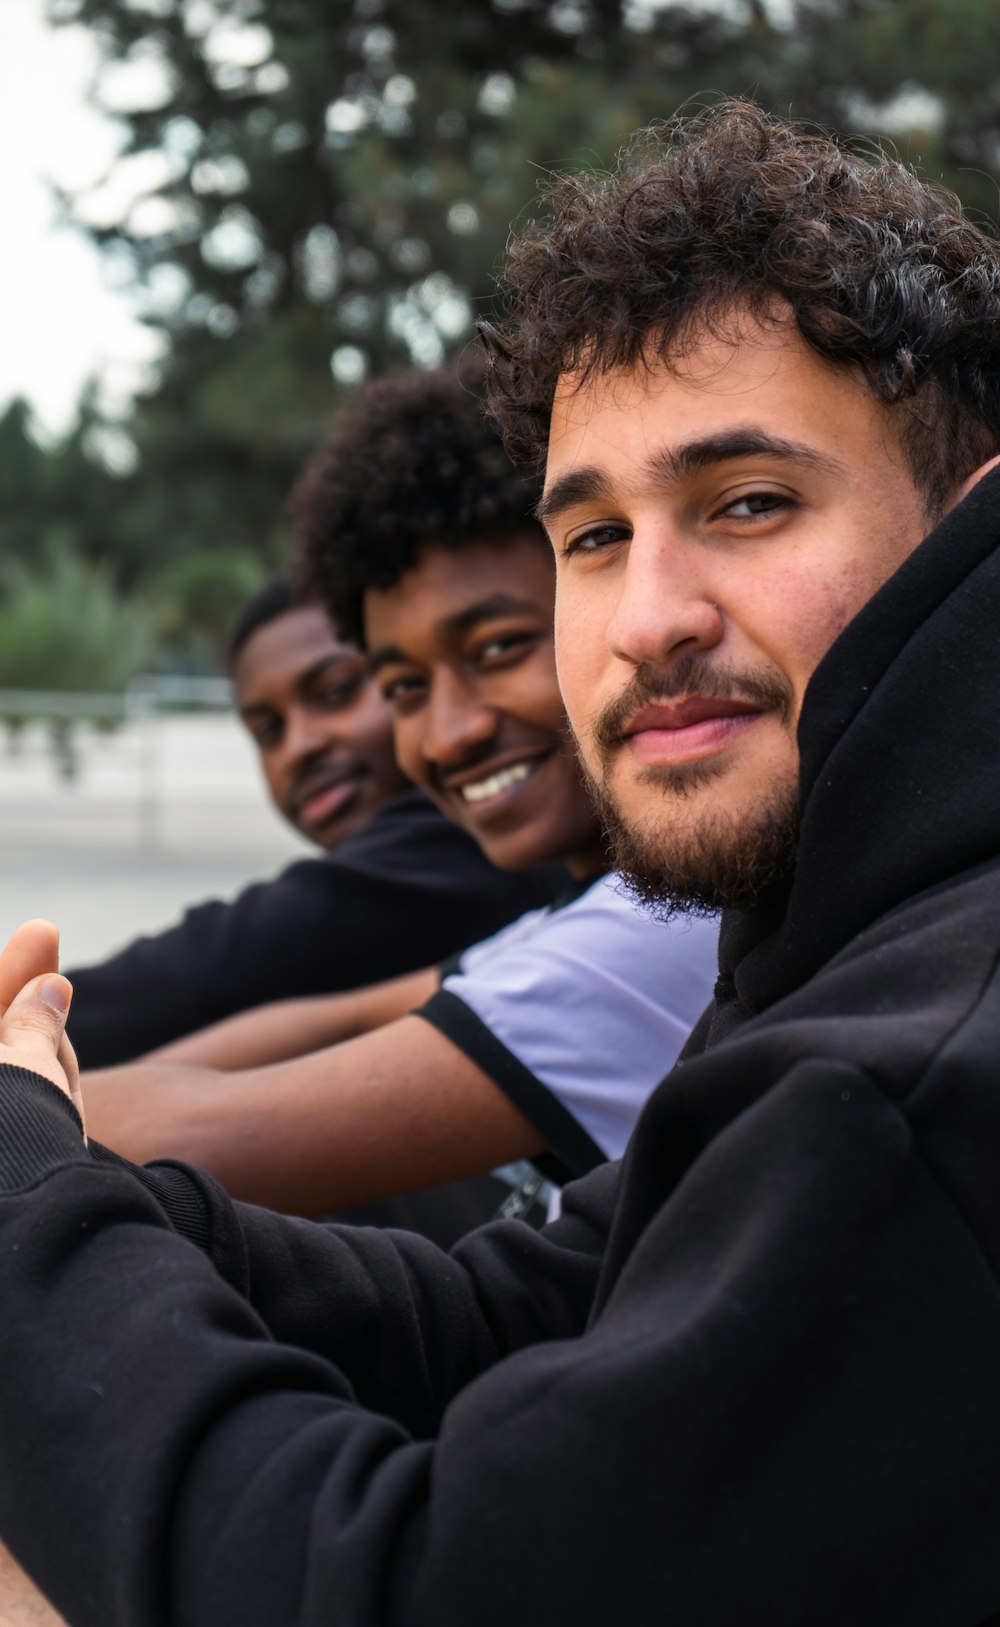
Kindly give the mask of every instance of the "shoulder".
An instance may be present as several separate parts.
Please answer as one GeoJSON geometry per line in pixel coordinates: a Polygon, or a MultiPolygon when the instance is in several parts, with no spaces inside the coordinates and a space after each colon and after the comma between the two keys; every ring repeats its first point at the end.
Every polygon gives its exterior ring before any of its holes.
{"type": "Polygon", "coordinates": [[[717,955],[718,919],[677,914],[665,920],[638,903],[629,893],[621,876],[613,872],[598,879],[568,903],[539,914],[533,935],[535,943],[549,952],[562,950],[604,966],[613,965],[615,956],[628,957],[617,964],[642,982],[649,978],[658,981],[665,966],[689,966],[714,973],[717,955]]]}
{"type": "MultiPolygon", "coordinates": [[[[461,973],[497,992],[503,987],[532,1005],[596,1009],[592,1003],[604,1000],[634,1012],[640,1003],[684,1013],[691,1024],[707,1002],[715,978],[718,926],[714,919],[679,918],[666,922],[640,908],[626,893],[619,877],[613,874],[598,879],[567,902],[530,913],[497,936],[473,947],[462,956],[461,973]]],[[[449,982],[457,991],[463,984],[449,982]]]]}

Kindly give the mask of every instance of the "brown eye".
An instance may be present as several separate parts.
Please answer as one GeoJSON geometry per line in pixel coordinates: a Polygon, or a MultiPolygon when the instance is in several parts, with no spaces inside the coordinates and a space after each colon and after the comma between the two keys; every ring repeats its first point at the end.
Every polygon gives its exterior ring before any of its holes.
{"type": "Polygon", "coordinates": [[[317,697],[319,703],[331,710],[337,710],[352,704],[359,694],[365,682],[365,674],[359,674],[325,685],[317,697]]]}
{"type": "Polygon", "coordinates": [[[266,719],[260,720],[248,725],[251,736],[260,749],[271,749],[279,744],[283,731],[283,725],[280,717],[275,715],[266,719]]]}
{"type": "Polygon", "coordinates": [[[408,703],[412,703],[421,698],[425,690],[424,682],[416,677],[401,676],[381,683],[380,688],[381,697],[391,706],[398,710],[408,703]]]}
{"type": "Polygon", "coordinates": [[[791,506],[789,499],[781,494],[770,491],[748,493],[726,505],[723,511],[725,515],[739,519],[759,517],[791,506]]]}
{"type": "Polygon", "coordinates": [[[496,636],[480,647],[478,653],[479,659],[488,661],[500,660],[536,642],[531,634],[514,633],[496,636]]]}
{"type": "Polygon", "coordinates": [[[584,532],[570,540],[563,550],[564,556],[569,556],[577,552],[587,552],[594,553],[628,539],[630,532],[626,527],[612,524],[605,524],[584,532]]]}

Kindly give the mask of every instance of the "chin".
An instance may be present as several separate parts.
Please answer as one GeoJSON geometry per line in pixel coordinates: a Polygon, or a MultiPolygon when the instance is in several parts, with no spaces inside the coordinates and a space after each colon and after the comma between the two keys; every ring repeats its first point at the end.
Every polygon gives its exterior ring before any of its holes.
{"type": "Polygon", "coordinates": [[[768,794],[739,809],[716,798],[702,809],[679,802],[672,817],[667,807],[645,808],[642,815],[622,811],[604,786],[596,783],[592,790],[611,842],[615,866],[635,900],[665,918],[682,911],[709,915],[725,908],[751,909],[766,890],[787,876],[794,866],[798,835],[798,778],[793,772],[770,783],[768,794]]]}
{"type": "Polygon", "coordinates": [[[299,833],[306,841],[326,851],[332,851],[338,847],[344,838],[350,832],[338,830],[317,832],[311,832],[300,828],[299,833]]]}
{"type": "Polygon", "coordinates": [[[305,839],[327,851],[332,851],[367,822],[367,816],[363,819],[353,819],[334,822],[329,826],[311,830],[299,827],[299,832],[305,839]]]}
{"type": "Polygon", "coordinates": [[[562,844],[556,844],[533,836],[528,828],[491,837],[481,832],[471,832],[488,858],[497,868],[505,870],[522,870],[556,861],[562,857],[562,844]]]}
{"type": "Polygon", "coordinates": [[[476,833],[471,832],[489,861],[498,869],[516,871],[546,862],[530,854],[526,856],[519,844],[501,841],[495,843],[482,840],[476,833]]]}

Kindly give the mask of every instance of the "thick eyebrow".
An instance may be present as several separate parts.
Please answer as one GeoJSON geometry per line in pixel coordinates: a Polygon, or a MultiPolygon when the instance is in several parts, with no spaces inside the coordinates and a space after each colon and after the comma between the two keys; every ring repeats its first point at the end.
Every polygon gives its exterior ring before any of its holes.
{"type": "Polygon", "coordinates": [[[791,461],[829,473],[842,472],[843,465],[837,460],[807,444],[773,436],[764,430],[741,429],[691,442],[674,449],[664,449],[650,457],[647,466],[650,473],[662,480],[673,481],[699,472],[718,463],[749,456],[760,456],[791,461]]]}
{"type": "Polygon", "coordinates": [[[611,485],[606,475],[597,466],[586,466],[570,472],[554,481],[543,493],[535,508],[535,516],[543,526],[561,513],[579,504],[602,500],[610,495],[611,485]]]}
{"type": "MultiPolygon", "coordinates": [[[[516,595],[499,592],[483,598],[455,613],[442,618],[434,624],[435,637],[445,643],[463,635],[482,622],[509,614],[538,613],[539,607],[535,600],[522,598],[516,595]]],[[[368,653],[368,670],[374,674],[383,667],[394,662],[404,663],[411,658],[399,645],[387,645],[368,653]]]]}
{"type": "MultiPolygon", "coordinates": [[[[656,484],[670,484],[716,464],[748,456],[768,457],[791,461],[828,473],[841,473],[844,467],[839,461],[806,444],[774,436],[762,429],[746,428],[693,441],[675,448],[666,448],[651,454],[644,469],[656,484]]],[[[554,481],[544,493],[536,508],[536,516],[544,526],[558,515],[579,504],[612,499],[613,484],[608,474],[597,466],[587,466],[570,472],[554,481]]]]}

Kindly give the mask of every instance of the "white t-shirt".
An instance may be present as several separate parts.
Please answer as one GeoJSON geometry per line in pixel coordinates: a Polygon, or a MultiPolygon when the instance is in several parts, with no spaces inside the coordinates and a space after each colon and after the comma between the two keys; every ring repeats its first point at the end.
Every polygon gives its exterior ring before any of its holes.
{"type": "Polygon", "coordinates": [[[673,1064],[689,1032],[711,997],[717,968],[717,921],[686,917],[660,922],[625,896],[620,879],[614,875],[601,877],[569,902],[527,914],[491,938],[468,948],[445,972],[441,989],[419,1011],[482,1068],[544,1134],[565,1179],[579,1176],[603,1160],[620,1156],[644,1101],[673,1064]]]}

